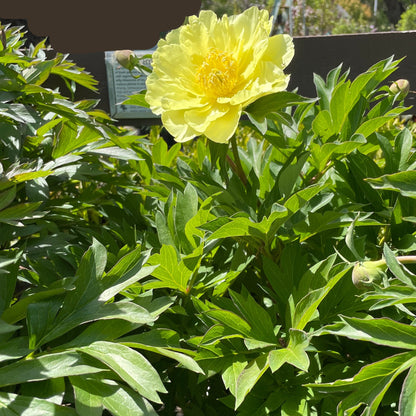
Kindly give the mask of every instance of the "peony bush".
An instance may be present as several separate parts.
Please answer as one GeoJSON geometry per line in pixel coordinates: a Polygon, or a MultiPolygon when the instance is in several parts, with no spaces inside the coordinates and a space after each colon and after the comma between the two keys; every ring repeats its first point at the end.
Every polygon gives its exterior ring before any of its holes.
{"type": "MultiPolygon", "coordinates": [[[[416,158],[413,125],[401,116],[411,109],[403,104],[410,85],[393,77],[401,60],[386,58],[352,80],[341,64],[323,78],[315,73],[316,97],[304,97],[287,90],[289,74],[284,71],[294,53],[292,41],[287,35],[269,36],[270,20],[266,12],[252,7],[238,16],[218,17],[205,10],[158,42],[145,94],[131,96],[127,102],[148,105],[162,119],[163,127],[154,125],[146,136],[137,136],[133,130],[118,126],[90,100],[75,101],[70,98],[77,84],[94,90],[96,81],[64,56],[46,57],[44,43],[25,49],[20,28],[5,27],[0,56],[0,404],[4,415],[80,416],[117,415],[279,415],[410,415],[415,413],[416,311],[415,249],[416,245],[416,158]],[[59,76],[67,88],[49,89],[48,80],[59,76]],[[165,127],[178,142],[169,147],[161,136],[165,127]]],[[[139,59],[126,50],[117,54],[130,70],[145,70],[139,59]]]]}

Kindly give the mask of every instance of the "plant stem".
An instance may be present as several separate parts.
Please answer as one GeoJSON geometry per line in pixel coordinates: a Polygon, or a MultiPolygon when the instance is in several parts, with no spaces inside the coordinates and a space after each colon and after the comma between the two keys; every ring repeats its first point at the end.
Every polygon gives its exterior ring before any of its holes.
{"type": "Polygon", "coordinates": [[[416,263],[416,256],[412,256],[411,255],[407,256],[399,256],[395,258],[401,263],[404,264],[412,264],[416,263]]]}
{"type": "Polygon", "coordinates": [[[241,161],[239,156],[237,144],[235,134],[231,139],[232,152],[233,152],[235,166],[233,167],[232,163],[230,165],[233,170],[235,169],[235,173],[239,176],[244,185],[247,185],[247,178],[242,167],[241,161]]]}

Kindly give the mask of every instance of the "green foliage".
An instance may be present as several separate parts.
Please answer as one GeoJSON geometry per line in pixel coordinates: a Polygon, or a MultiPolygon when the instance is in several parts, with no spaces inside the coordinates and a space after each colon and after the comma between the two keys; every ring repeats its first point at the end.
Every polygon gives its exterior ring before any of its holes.
{"type": "Polygon", "coordinates": [[[0,166],[0,402],[7,414],[78,415],[170,415],[180,411],[186,415],[340,415],[413,414],[415,410],[414,376],[416,359],[414,251],[416,247],[415,150],[413,133],[396,120],[407,110],[398,94],[390,92],[388,81],[400,62],[390,58],[379,62],[354,79],[340,65],[323,78],[315,74],[316,98],[306,98],[289,91],[267,96],[248,106],[232,146],[213,143],[202,137],[191,143],[168,147],[155,126],[147,138],[118,127],[90,101],[74,101],[46,85],[51,76],[65,77],[70,95],[78,84],[95,88],[91,77],[64,57],[47,58],[42,45],[23,50],[18,29],[7,28],[7,45],[0,54],[0,93],[0,166]],[[350,279],[355,265],[385,259],[377,279],[358,290],[350,279]]]}
{"type": "Polygon", "coordinates": [[[231,0],[202,0],[201,5],[201,10],[213,10],[218,16],[222,16],[224,14],[231,15],[235,14],[240,13],[245,10],[252,6],[261,7],[271,9],[273,5],[273,0],[231,0]]]}
{"type": "Polygon", "coordinates": [[[397,25],[397,30],[402,31],[411,30],[415,30],[416,28],[416,4],[413,4],[407,8],[405,12],[401,15],[400,19],[397,25]]]}

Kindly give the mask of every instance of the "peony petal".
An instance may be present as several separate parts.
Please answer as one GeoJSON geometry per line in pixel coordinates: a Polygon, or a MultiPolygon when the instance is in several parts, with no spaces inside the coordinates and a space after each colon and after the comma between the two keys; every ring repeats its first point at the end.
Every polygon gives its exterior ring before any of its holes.
{"type": "Polygon", "coordinates": [[[289,35],[283,34],[279,34],[281,35],[276,35],[270,38],[267,50],[264,55],[262,59],[271,61],[282,69],[285,69],[289,64],[293,58],[294,54],[294,45],[292,39],[289,35]]]}
{"type": "Polygon", "coordinates": [[[223,106],[223,108],[218,106],[214,107],[211,105],[207,105],[202,108],[193,109],[188,111],[183,115],[185,120],[193,129],[202,133],[206,130],[211,123],[220,118],[224,116],[229,110],[229,106],[223,106]]]}
{"type": "Polygon", "coordinates": [[[192,139],[199,134],[187,124],[185,123],[184,118],[184,111],[171,111],[162,113],[161,118],[163,125],[174,138],[178,142],[184,142],[188,141],[192,139]]]}
{"type": "Polygon", "coordinates": [[[236,131],[241,114],[243,108],[236,106],[234,107],[230,107],[228,111],[225,115],[218,119],[210,123],[204,133],[209,139],[215,142],[220,143],[227,143],[236,131]]]}

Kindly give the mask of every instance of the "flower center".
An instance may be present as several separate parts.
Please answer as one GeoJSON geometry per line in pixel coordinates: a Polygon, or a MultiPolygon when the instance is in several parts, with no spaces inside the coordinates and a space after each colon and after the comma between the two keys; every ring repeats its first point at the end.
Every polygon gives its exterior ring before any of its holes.
{"type": "Polygon", "coordinates": [[[226,97],[231,96],[238,80],[237,63],[230,54],[220,51],[216,49],[212,49],[207,55],[197,72],[197,81],[207,95],[215,97],[226,97]]]}

